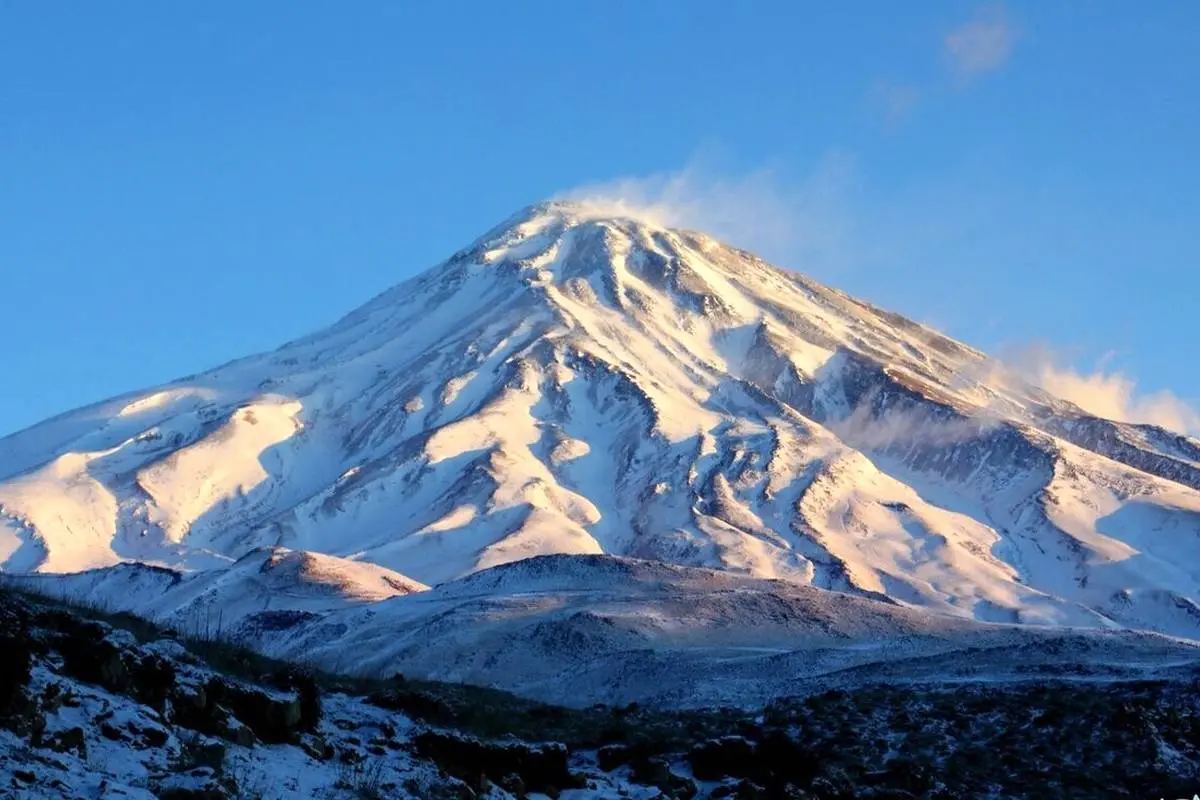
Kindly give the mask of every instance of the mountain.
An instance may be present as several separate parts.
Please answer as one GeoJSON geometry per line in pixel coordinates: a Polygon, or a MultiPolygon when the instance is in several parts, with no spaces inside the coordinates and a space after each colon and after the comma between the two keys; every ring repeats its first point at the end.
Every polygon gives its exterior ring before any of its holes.
{"type": "Polygon", "coordinates": [[[860,599],[884,617],[921,612],[927,628],[1020,625],[1142,629],[1200,640],[1200,441],[1164,429],[1100,419],[1029,384],[967,345],[709,238],[579,204],[553,202],[529,207],[426,273],[391,289],[323,331],[216,369],[71,412],[0,440],[0,562],[7,572],[87,573],[107,602],[180,615],[204,596],[242,610],[373,615],[380,608],[418,608],[426,584],[443,594],[480,586],[474,573],[541,555],[607,556],[606,564],[646,563],[823,590],[860,599]],[[153,574],[163,599],[146,601],[153,574]]]}

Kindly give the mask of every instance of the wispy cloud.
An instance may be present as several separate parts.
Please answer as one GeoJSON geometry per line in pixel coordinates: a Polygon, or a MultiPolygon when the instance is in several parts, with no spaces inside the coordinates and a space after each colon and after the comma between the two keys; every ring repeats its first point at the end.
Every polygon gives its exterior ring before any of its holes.
{"type": "Polygon", "coordinates": [[[1016,33],[1002,6],[992,6],[981,11],[971,20],[946,34],[943,40],[943,50],[947,65],[956,78],[967,81],[1003,66],[1010,58],[1015,44],[1016,33]]]}
{"type": "Polygon", "coordinates": [[[915,115],[919,107],[941,94],[947,77],[961,88],[983,74],[999,69],[1010,60],[1018,37],[1016,27],[1002,5],[982,6],[971,19],[944,34],[940,43],[942,67],[937,76],[930,75],[922,79],[897,80],[893,78],[879,82],[870,91],[868,98],[869,104],[888,130],[896,130],[915,115]]]}
{"type": "Polygon", "coordinates": [[[871,103],[881,116],[886,126],[891,129],[899,127],[915,113],[922,99],[922,91],[914,85],[891,83],[880,83],[875,86],[870,95],[871,103]]]}
{"type": "Polygon", "coordinates": [[[1091,372],[1082,372],[1063,363],[1047,345],[1034,345],[1004,355],[1005,362],[1025,379],[1041,387],[1051,394],[1074,404],[1090,414],[1118,421],[1155,425],[1181,433],[1200,434],[1200,410],[1168,390],[1146,393],[1138,391],[1138,380],[1118,370],[1109,369],[1112,353],[1100,359],[1091,372]]]}
{"type": "Polygon", "coordinates": [[[618,214],[640,218],[663,226],[701,231],[778,263],[808,270],[820,270],[841,264],[850,239],[851,200],[857,181],[857,170],[853,157],[835,150],[820,160],[808,174],[794,178],[768,166],[744,173],[721,169],[713,158],[695,157],[681,170],[640,177],[628,177],[580,187],[560,194],[559,198],[582,203],[595,209],[598,214],[618,214]]]}

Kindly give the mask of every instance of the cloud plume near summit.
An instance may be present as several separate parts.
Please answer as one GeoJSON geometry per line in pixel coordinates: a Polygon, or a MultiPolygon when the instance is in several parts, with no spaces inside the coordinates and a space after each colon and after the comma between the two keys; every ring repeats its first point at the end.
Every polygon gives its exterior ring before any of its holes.
{"type": "Polygon", "coordinates": [[[1138,380],[1120,371],[1107,368],[1112,356],[1100,359],[1092,373],[1084,372],[1064,364],[1046,345],[1033,345],[1014,353],[1005,360],[1023,376],[1051,393],[1073,403],[1091,414],[1123,422],[1156,425],[1176,432],[1195,435],[1200,433],[1200,413],[1194,406],[1167,389],[1149,393],[1138,393],[1138,380]]]}
{"type": "Polygon", "coordinates": [[[593,210],[596,216],[630,216],[656,225],[699,231],[772,260],[811,272],[840,268],[849,260],[851,202],[858,175],[852,155],[834,150],[821,158],[808,173],[795,181],[770,166],[743,172],[723,171],[710,160],[696,157],[680,169],[643,176],[629,176],[582,186],[561,193],[555,198],[579,203],[593,210]]]}

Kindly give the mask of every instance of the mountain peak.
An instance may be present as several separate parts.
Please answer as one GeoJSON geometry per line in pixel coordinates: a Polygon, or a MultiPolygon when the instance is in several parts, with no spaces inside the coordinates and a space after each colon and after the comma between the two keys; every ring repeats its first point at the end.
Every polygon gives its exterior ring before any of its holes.
{"type": "Polygon", "coordinates": [[[463,252],[475,253],[482,249],[511,246],[531,239],[548,240],[559,238],[575,228],[606,229],[628,235],[638,232],[644,237],[653,232],[664,233],[670,229],[655,222],[651,215],[637,208],[618,202],[587,201],[566,199],[550,199],[527,206],[488,231],[463,252]]]}
{"type": "Polygon", "coordinates": [[[491,245],[515,243],[536,237],[556,238],[576,229],[596,231],[606,230],[615,235],[639,241],[656,240],[660,245],[669,249],[678,245],[671,240],[685,240],[692,246],[702,249],[726,246],[705,233],[683,228],[670,223],[669,215],[655,209],[617,199],[591,198],[582,199],[554,198],[526,206],[491,229],[455,256],[474,255],[491,245]]]}
{"type": "Polygon", "coordinates": [[[551,217],[560,219],[569,224],[578,224],[588,222],[626,222],[663,229],[668,227],[656,221],[653,213],[637,205],[620,200],[596,198],[589,199],[575,198],[553,198],[529,205],[515,216],[520,217],[551,217]]]}

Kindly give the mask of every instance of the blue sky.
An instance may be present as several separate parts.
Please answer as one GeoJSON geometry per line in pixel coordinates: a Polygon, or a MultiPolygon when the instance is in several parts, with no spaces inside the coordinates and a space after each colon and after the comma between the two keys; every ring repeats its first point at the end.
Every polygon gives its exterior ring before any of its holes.
{"type": "Polygon", "coordinates": [[[1130,409],[1149,393],[1153,402],[1200,399],[1194,300],[1200,287],[1200,49],[1200,3],[1089,3],[573,3],[32,3],[0,5],[0,291],[4,300],[0,434],[116,393],[173,379],[305,334],[445,257],[521,206],[560,192],[619,180],[645,194],[665,185],[695,220],[741,245],[996,353],[1052,352],[1058,369],[1130,409]]]}

